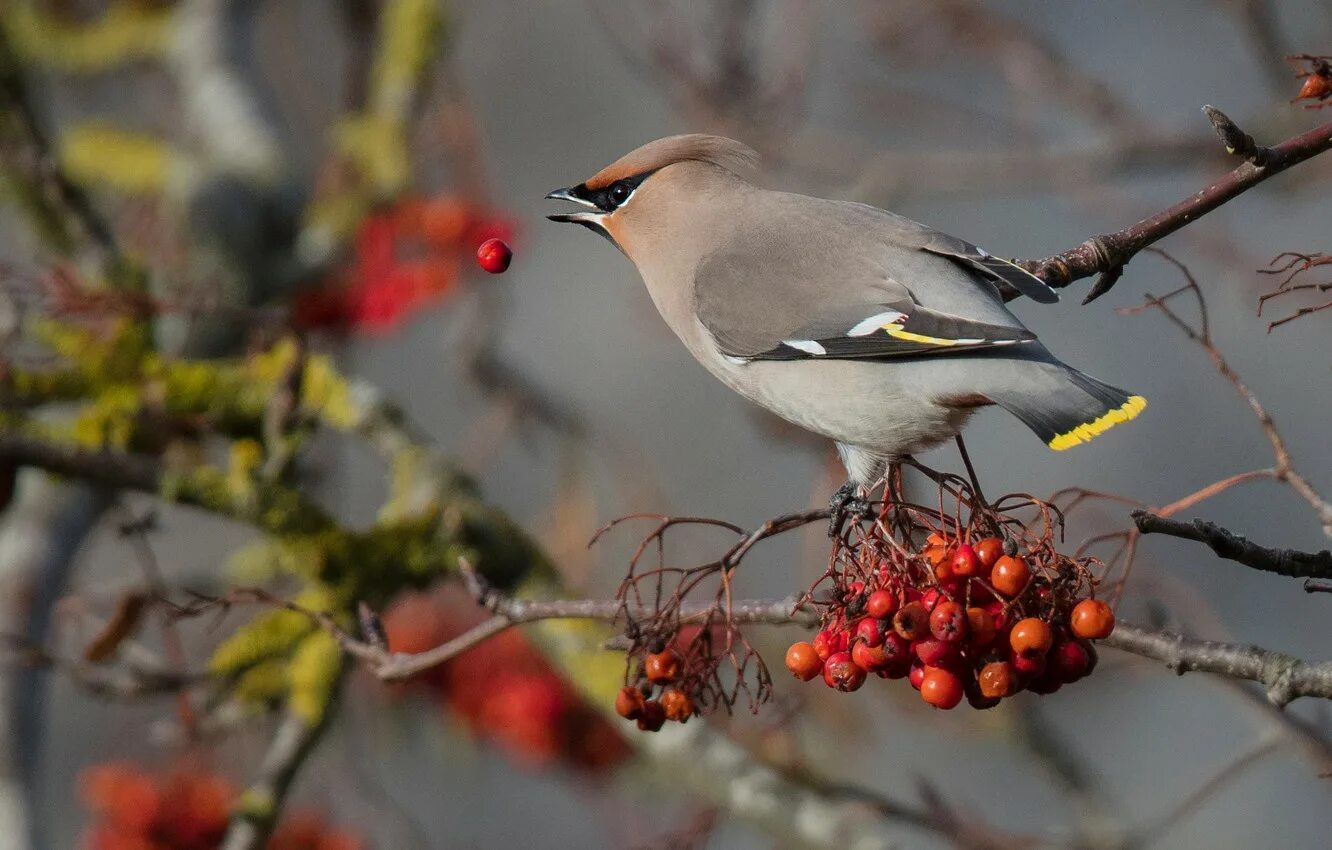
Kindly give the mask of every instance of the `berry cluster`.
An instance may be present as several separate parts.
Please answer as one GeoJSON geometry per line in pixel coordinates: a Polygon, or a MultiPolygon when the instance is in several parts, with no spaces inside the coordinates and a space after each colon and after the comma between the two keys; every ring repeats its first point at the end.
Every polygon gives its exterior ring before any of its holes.
{"type": "Polygon", "coordinates": [[[616,695],[615,710],[622,717],[635,721],[641,731],[656,732],[669,720],[684,723],[699,711],[684,682],[684,660],[674,648],[664,647],[644,655],[637,684],[624,686],[616,695]]]}
{"type": "MultiPolygon", "coordinates": [[[[906,679],[927,704],[949,710],[965,699],[975,708],[990,708],[1022,689],[1045,695],[1089,675],[1098,659],[1091,641],[1108,636],[1115,625],[1113,612],[1105,602],[1089,597],[1093,584],[1087,564],[1056,553],[1050,543],[1051,534],[973,537],[967,529],[954,524],[955,534],[935,529],[915,553],[888,533],[882,520],[843,544],[821,582],[831,581],[832,593],[812,602],[822,608],[822,628],[810,642],[797,642],[786,651],[786,667],[804,682],[821,676],[828,686],[844,692],[860,689],[870,673],[886,679],[906,679]]],[[[976,524],[996,531],[1012,521],[979,511],[976,524]]],[[[908,519],[919,523],[922,512],[914,510],[908,519]]]]}
{"type": "MultiPolygon", "coordinates": [[[[156,774],[129,763],[105,763],[86,768],[79,776],[80,796],[92,815],[92,822],[84,832],[80,846],[90,850],[216,850],[221,846],[238,791],[220,776],[191,767],[181,767],[164,774],[156,774]]],[[[367,845],[353,832],[329,826],[318,812],[298,811],[283,818],[267,841],[265,850],[365,850],[367,845]]]]}

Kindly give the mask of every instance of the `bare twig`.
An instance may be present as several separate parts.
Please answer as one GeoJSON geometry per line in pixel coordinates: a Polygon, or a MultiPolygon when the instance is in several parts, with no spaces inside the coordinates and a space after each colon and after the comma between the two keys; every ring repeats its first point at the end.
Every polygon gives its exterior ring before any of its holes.
{"type": "Polygon", "coordinates": [[[1220,557],[1235,561],[1255,569],[1292,577],[1332,578],[1332,551],[1324,550],[1315,554],[1289,549],[1280,549],[1261,546],[1213,523],[1197,519],[1190,523],[1166,518],[1144,510],[1134,510],[1131,515],[1138,530],[1143,534],[1160,533],[1206,544],[1220,557]]]}
{"type": "MultiPolygon", "coordinates": [[[[1332,148],[1332,123],[1326,123],[1269,148],[1247,147],[1250,154],[1260,150],[1265,151],[1261,165],[1248,160],[1211,185],[1174,205],[1122,230],[1092,237],[1077,247],[1046,258],[1022,263],[1027,269],[1053,287],[1063,287],[1083,278],[1101,275],[1082,303],[1087,303],[1108,291],[1122,274],[1126,263],[1144,249],[1273,176],[1332,148]]],[[[1225,127],[1227,136],[1244,136],[1237,126],[1217,110],[1207,107],[1214,126],[1219,123],[1225,127]]],[[[1238,147],[1235,153],[1246,153],[1238,147]]]]}

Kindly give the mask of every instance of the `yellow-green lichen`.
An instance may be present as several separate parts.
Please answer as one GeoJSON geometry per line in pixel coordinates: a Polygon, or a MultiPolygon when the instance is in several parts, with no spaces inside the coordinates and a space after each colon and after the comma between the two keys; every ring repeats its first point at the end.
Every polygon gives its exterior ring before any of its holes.
{"type": "Polygon", "coordinates": [[[325,631],[321,630],[312,633],[302,640],[293,655],[289,666],[290,688],[288,707],[290,712],[312,726],[322,721],[326,710],[335,693],[339,674],[343,663],[341,650],[335,638],[325,631]]]}
{"type": "Polygon", "coordinates": [[[172,13],[168,8],[155,9],[143,3],[120,0],[109,5],[99,18],[88,23],[63,19],[32,0],[10,0],[0,19],[18,54],[27,61],[49,65],[65,72],[99,72],[126,62],[161,55],[167,42],[172,13]]]}

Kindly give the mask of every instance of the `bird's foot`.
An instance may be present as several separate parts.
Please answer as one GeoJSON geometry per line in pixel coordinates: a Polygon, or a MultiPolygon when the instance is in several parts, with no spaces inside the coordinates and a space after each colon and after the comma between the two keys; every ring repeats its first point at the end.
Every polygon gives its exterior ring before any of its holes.
{"type": "Polygon", "coordinates": [[[853,482],[848,480],[831,497],[829,503],[830,515],[828,533],[829,538],[839,538],[848,516],[858,523],[873,511],[869,502],[858,495],[857,488],[853,482]]]}

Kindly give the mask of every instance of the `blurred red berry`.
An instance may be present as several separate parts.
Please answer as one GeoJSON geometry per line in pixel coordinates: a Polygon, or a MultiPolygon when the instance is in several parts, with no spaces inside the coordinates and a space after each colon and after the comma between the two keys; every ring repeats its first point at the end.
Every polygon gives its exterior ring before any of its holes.
{"type": "Polygon", "coordinates": [[[617,693],[615,701],[615,710],[617,714],[626,719],[636,719],[641,714],[645,700],[641,689],[636,686],[627,686],[621,688],[617,693]]]}
{"type": "Polygon", "coordinates": [[[660,731],[666,720],[666,711],[660,702],[656,700],[651,700],[646,702],[637,722],[638,728],[642,731],[653,732],[660,731]]]}
{"type": "Polygon", "coordinates": [[[989,663],[982,667],[977,677],[979,688],[982,695],[992,698],[1000,698],[1009,696],[1017,691],[1017,672],[1009,662],[997,661],[989,663]]]}
{"type": "Polygon", "coordinates": [[[676,681],[682,673],[682,663],[679,654],[672,649],[667,649],[657,653],[651,653],[646,656],[644,663],[644,672],[648,680],[656,684],[666,684],[676,681]]]}
{"type": "Polygon", "coordinates": [[[878,619],[885,619],[891,616],[898,609],[898,601],[896,595],[887,590],[880,589],[871,593],[866,601],[866,612],[868,616],[878,619]]]}
{"type": "Polygon", "coordinates": [[[824,680],[827,685],[840,691],[848,692],[858,690],[863,684],[866,677],[866,671],[854,663],[850,654],[846,652],[838,652],[829,657],[825,663],[823,672],[824,680]]]}

